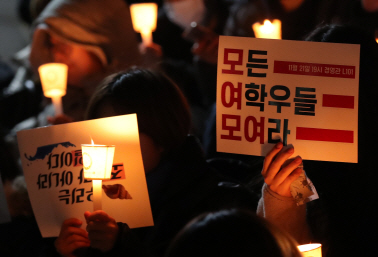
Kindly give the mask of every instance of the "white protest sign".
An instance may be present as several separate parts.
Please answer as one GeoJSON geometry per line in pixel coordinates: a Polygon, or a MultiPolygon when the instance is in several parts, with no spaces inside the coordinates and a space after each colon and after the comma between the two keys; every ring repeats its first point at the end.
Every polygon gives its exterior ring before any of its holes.
{"type": "Polygon", "coordinates": [[[217,151],[222,152],[263,156],[271,149],[272,145],[280,140],[285,143],[294,145],[296,154],[300,155],[303,159],[356,163],[358,159],[357,151],[358,145],[358,96],[359,74],[359,45],[297,41],[233,37],[221,36],[219,41],[217,87],[217,151]]]}
{"type": "Polygon", "coordinates": [[[0,224],[8,222],[12,221],[11,220],[10,214],[9,212],[5,194],[3,184],[1,178],[0,180],[0,224]]]}
{"type": "Polygon", "coordinates": [[[136,114],[125,115],[53,126],[21,131],[17,133],[20,155],[29,195],[36,219],[43,237],[58,237],[63,220],[73,217],[80,219],[85,223],[84,211],[93,211],[92,193],[92,181],[84,180],[81,149],[81,144],[90,144],[92,138],[95,144],[115,145],[115,150],[111,180],[104,180],[103,185],[118,185],[125,197],[120,196],[112,199],[102,192],[102,210],[119,222],[126,222],[131,228],[147,226],[152,226],[153,222],[140,148],[136,114]]]}

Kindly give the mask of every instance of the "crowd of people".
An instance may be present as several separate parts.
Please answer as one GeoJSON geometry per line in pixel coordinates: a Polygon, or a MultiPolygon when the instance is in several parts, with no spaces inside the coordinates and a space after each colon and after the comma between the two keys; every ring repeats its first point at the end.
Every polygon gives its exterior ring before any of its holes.
{"type": "Polygon", "coordinates": [[[365,255],[374,248],[374,241],[377,234],[374,189],[376,180],[375,163],[375,118],[378,114],[375,97],[378,92],[378,46],[375,37],[378,26],[378,3],[373,0],[171,0],[154,1],[159,5],[157,28],[153,35],[153,44],[142,45],[140,35],[133,30],[129,5],[144,1],[118,0],[20,0],[20,15],[30,26],[31,35],[30,44],[15,56],[18,66],[16,70],[5,63],[0,63],[0,172],[13,221],[0,225],[0,255],[5,257],[32,256],[61,256],[65,257],[96,256],[288,256],[300,256],[296,245],[313,242],[322,243],[323,257],[365,255]],[[218,42],[219,35],[249,37],[255,37],[251,24],[276,17],[282,21],[282,39],[355,44],[360,45],[358,132],[358,164],[302,160],[292,147],[285,147],[279,141],[265,157],[220,153],[216,151],[215,114],[218,42]],[[154,223],[152,227],[130,229],[126,223],[118,222],[104,211],[85,212],[86,225],[77,216],[64,221],[58,238],[41,238],[30,204],[19,158],[16,133],[22,129],[137,113],[141,149],[154,223]],[[68,64],[67,93],[63,98],[63,115],[54,116],[53,105],[43,95],[37,67],[50,61],[68,64]],[[303,172],[303,166],[320,194],[319,200],[298,206],[290,192],[290,186],[303,172]],[[189,33],[194,21],[200,33],[189,33]]]}

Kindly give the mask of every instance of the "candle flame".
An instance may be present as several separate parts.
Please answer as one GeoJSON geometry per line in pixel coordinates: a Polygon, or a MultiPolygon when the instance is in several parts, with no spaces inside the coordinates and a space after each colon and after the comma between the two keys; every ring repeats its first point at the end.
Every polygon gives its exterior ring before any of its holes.
{"type": "Polygon", "coordinates": [[[257,22],[252,25],[252,28],[255,34],[256,39],[257,38],[264,38],[277,39],[281,39],[281,21],[277,19],[275,19],[272,21],[265,19],[263,23],[257,22]]]}
{"type": "Polygon", "coordinates": [[[92,138],[91,139],[91,144],[94,145],[94,142],[92,138]]]}
{"type": "Polygon", "coordinates": [[[272,32],[274,29],[274,27],[270,21],[266,19],[265,21],[264,19],[264,24],[261,28],[262,32],[267,33],[272,33],[272,32]]]}

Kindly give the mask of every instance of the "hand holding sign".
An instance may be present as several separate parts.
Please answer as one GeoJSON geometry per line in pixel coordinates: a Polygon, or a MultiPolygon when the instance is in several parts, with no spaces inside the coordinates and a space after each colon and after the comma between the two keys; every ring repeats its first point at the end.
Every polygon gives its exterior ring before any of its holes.
{"type": "Polygon", "coordinates": [[[262,172],[265,182],[273,192],[283,196],[291,197],[290,187],[291,183],[299,177],[303,170],[298,166],[302,163],[302,159],[299,156],[291,160],[287,161],[290,156],[294,153],[294,148],[292,147],[283,150],[283,144],[279,141],[274,147],[266,156],[265,158],[262,172]]]}
{"type": "Polygon", "coordinates": [[[88,232],[81,228],[83,222],[75,218],[71,218],[64,221],[62,225],[60,233],[58,238],[56,239],[55,244],[56,249],[61,256],[66,257],[75,257],[78,250],[85,248],[90,246],[90,242],[88,238],[88,232]]]}
{"type": "Polygon", "coordinates": [[[101,250],[102,252],[106,252],[110,250],[114,247],[117,237],[119,229],[117,224],[114,218],[110,217],[108,214],[101,210],[99,210],[92,213],[88,212],[88,211],[84,213],[85,218],[87,222],[87,228],[88,234],[90,241],[91,247],[101,250]]]}

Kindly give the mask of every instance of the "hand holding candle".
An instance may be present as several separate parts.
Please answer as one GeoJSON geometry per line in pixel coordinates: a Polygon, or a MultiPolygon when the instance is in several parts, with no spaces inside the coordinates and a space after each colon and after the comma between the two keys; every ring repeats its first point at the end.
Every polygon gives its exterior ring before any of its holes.
{"type": "Polygon", "coordinates": [[[71,218],[64,221],[61,227],[60,233],[54,244],[56,249],[60,256],[66,256],[64,257],[72,256],[76,256],[73,254],[81,248],[85,248],[90,246],[90,242],[88,238],[88,234],[82,221],[75,218],[71,218]]]}
{"type": "Polygon", "coordinates": [[[156,30],[157,16],[157,3],[140,3],[138,4],[131,4],[130,7],[132,21],[134,30],[141,33],[141,35],[144,46],[146,46],[152,43],[152,32],[156,30]]]}
{"type": "Polygon", "coordinates": [[[252,26],[256,38],[260,38],[277,39],[281,39],[281,21],[276,19],[271,22],[268,19],[264,20],[264,24],[262,25],[259,23],[254,23],[252,26]]]}
{"type": "Polygon", "coordinates": [[[68,66],[62,63],[46,63],[48,64],[41,65],[38,69],[42,85],[43,90],[45,97],[51,98],[55,109],[55,116],[59,115],[63,113],[62,103],[61,99],[66,93],[67,76],[68,66]]]}
{"type": "Polygon", "coordinates": [[[84,177],[87,179],[92,179],[93,189],[93,193],[94,211],[102,209],[102,179],[110,179],[113,161],[115,146],[107,145],[95,145],[92,140],[92,144],[82,144],[82,153],[83,159],[84,177]]]}
{"type": "Polygon", "coordinates": [[[105,252],[110,251],[114,246],[116,242],[119,229],[117,223],[114,218],[113,218],[103,211],[102,210],[98,210],[91,213],[87,211],[88,212],[83,213],[87,223],[87,227],[86,227],[91,246],[93,248],[99,249],[100,251],[105,252]]]}

